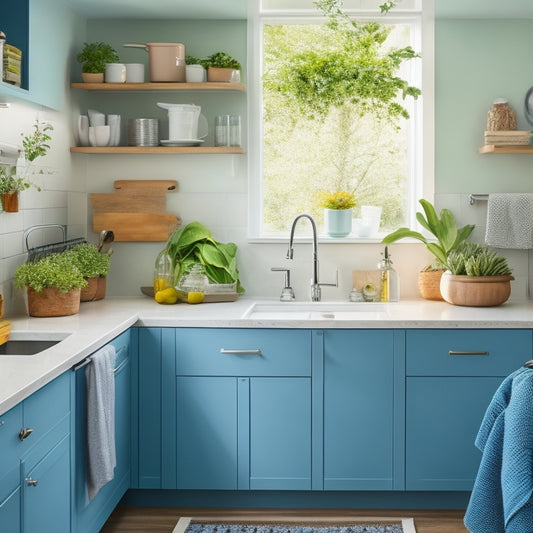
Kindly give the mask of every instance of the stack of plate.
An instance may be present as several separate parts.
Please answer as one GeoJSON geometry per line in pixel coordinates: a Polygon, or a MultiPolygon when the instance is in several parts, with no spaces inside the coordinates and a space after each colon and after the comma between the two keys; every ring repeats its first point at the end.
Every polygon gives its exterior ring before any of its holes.
{"type": "Polygon", "coordinates": [[[158,146],[159,142],[158,119],[149,118],[128,119],[128,146],[158,146]]]}

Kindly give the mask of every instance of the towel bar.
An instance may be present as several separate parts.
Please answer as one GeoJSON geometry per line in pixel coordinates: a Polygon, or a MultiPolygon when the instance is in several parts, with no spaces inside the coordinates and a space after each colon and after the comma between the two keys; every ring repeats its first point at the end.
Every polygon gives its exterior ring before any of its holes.
{"type": "MultiPolygon", "coordinates": [[[[90,357],[87,357],[79,363],[73,366],[72,369],[75,372],[86,366],[91,363],[91,361],[90,357]]],[[[125,360],[117,367],[112,370],[116,373],[125,364],[125,360]]],[[[127,348],[125,347],[127,346],[122,346],[117,350],[116,351],[116,355],[117,355],[127,348]]]]}
{"type": "Polygon", "coordinates": [[[469,197],[469,201],[470,205],[474,205],[476,201],[488,201],[488,194],[470,194],[469,197]]]}

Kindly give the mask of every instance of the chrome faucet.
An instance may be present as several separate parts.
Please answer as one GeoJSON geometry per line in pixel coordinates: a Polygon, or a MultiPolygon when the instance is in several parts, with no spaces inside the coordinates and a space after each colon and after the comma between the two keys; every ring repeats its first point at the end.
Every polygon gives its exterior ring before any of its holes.
{"type": "Polygon", "coordinates": [[[295,218],[292,224],[287,254],[287,259],[293,259],[293,252],[294,254],[293,246],[294,234],[296,225],[299,219],[306,218],[310,221],[313,233],[313,275],[311,283],[311,301],[321,301],[321,289],[318,280],[318,246],[316,225],[314,220],[309,214],[301,214],[295,218]]]}

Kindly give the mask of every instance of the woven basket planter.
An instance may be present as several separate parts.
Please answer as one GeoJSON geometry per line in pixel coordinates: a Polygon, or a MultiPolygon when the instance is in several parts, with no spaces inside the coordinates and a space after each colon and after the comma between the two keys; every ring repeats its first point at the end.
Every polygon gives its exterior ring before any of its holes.
{"type": "Polygon", "coordinates": [[[425,299],[439,301],[443,301],[440,285],[442,276],[445,270],[430,270],[428,271],[421,271],[418,275],[418,287],[421,297],[425,299]]]}
{"type": "Polygon", "coordinates": [[[62,293],[55,288],[46,288],[38,292],[30,287],[27,288],[28,304],[28,311],[30,316],[39,317],[52,317],[73,315],[79,312],[80,302],[80,289],[74,289],[67,293],[62,293]]]}
{"type": "Polygon", "coordinates": [[[106,293],[106,279],[105,275],[100,277],[86,278],[88,284],[85,288],[81,288],[80,299],[81,302],[85,302],[99,300],[104,298],[106,293]]]}
{"type": "Polygon", "coordinates": [[[453,275],[449,272],[445,272],[442,277],[441,282],[441,292],[445,301],[454,305],[463,306],[485,307],[502,305],[509,298],[511,291],[510,281],[514,279],[513,276],[479,276],[453,275]]]}

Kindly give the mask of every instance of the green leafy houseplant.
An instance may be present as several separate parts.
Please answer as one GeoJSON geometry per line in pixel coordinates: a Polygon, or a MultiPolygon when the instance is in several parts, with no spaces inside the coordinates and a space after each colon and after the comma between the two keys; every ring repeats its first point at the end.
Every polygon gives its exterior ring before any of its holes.
{"type": "Polygon", "coordinates": [[[221,243],[216,241],[209,229],[199,222],[191,222],[191,223],[175,231],[168,237],[166,249],[173,263],[176,286],[182,273],[188,271],[194,263],[201,263],[210,282],[218,284],[229,284],[237,282],[237,293],[243,293],[244,289],[240,283],[237,265],[237,246],[233,243],[221,243]]]}
{"type": "Polygon", "coordinates": [[[49,142],[52,138],[49,132],[53,131],[53,126],[48,123],[36,120],[34,127],[34,131],[30,134],[22,134],[22,144],[26,159],[31,162],[32,162],[39,157],[45,156],[50,148],[49,142]]]}
{"type": "Polygon", "coordinates": [[[67,293],[74,289],[80,289],[86,286],[87,282],[77,266],[73,262],[67,253],[57,253],[51,254],[35,261],[22,264],[15,270],[15,286],[18,288],[31,287],[35,292],[40,292],[44,289],[49,288],[55,288],[62,293],[67,293]]]}
{"type": "Polygon", "coordinates": [[[325,191],[321,191],[316,195],[318,196],[319,206],[327,209],[342,210],[351,209],[357,205],[354,194],[344,191],[339,191],[332,193],[325,191]]]}
{"type": "Polygon", "coordinates": [[[465,242],[474,229],[474,225],[466,225],[459,229],[451,212],[447,209],[442,210],[439,218],[433,205],[428,201],[420,198],[419,202],[422,206],[424,213],[418,212],[416,214],[417,221],[436,238],[437,242],[431,242],[423,235],[419,232],[410,229],[406,227],[401,227],[383,238],[382,243],[388,245],[404,238],[414,238],[424,243],[429,252],[433,254],[435,258],[433,263],[425,270],[442,270],[448,268],[448,255],[451,251],[456,250],[465,242]]]}
{"type": "Polygon", "coordinates": [[[98,252],[97,247],[91,243],[82,243],[73,247],[72,249],[65,252],[70,258],[73,263],[85,278],[95,278],[103,276],[107,276],[110,268],[110,257],[108,254],[98,252]]]}
{"type": "Polygon", "coordinates": [[[82,64],[82,73],[104,73],[106,63],[115,63],[119,61],[119,56],[115,49],[109,44],[101,42],[93,42],[91,43],[85,43],[82,51],[78,53],[76,57],[78,62],[82,64]]]}
{"type": "Polygon", "coordinates": [[[215,52],[209,56],[204,60],[200,60],[204,67],[223,68],[228,68],[237,70],[241,70],[241,66],[240,62],[228,54],[224,52],[215,52]]]}
{"type": "MultiPolygon", "coordinates": [[[[398,129],[398,118],[409,118],[409,113],[398,101],[398,97],[416,97],[422,92],[397,75],[398,70],[404,62],[419,56],[410,46],[386,51],[384,44],[390,32],[390,28],[373,21],[364,23],[352,20],[341,8],[343,0],[315,0],[315,4],[328,19],[327,28],[338,37],[336,46],[323,46],[318,42],[315,49],[301,52],[296,49],[280,69],[265,74],[264,83],[267,88],[282,95],[297,106],[303,115],[324,118],[333,107],[342,107],[348,101],[357,107],[361,116],[370,113],[378,119],[391,123],[398,129]]],[[[395,2],[387,2],[380,7],[385,14],[394,6],[395,2]]]]}

